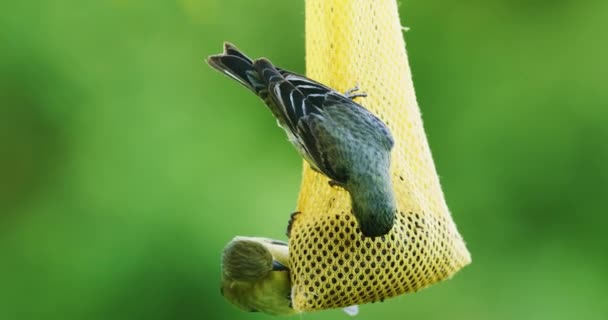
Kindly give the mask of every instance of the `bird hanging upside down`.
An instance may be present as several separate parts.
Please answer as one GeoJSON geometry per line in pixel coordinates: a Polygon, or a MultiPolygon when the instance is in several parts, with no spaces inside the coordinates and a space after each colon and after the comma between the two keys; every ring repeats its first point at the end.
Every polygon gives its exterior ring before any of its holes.
{"type": "Polygon", "coordinates": [[[231,44],[226,43],[223,54],[210,56],[207,61],[209,65],[234,79],[258,95],[266,104],[288,136],[289,140],[307,161],[313,169],[329,177],[331,186],[339,186],[348,191],[351,197],[352,209],[363,235],[369,237],[383,236],[390,231],[394,223],[396,208],[389,167],[392,147],[394,143],[390,130],[381,120],[353,100],[366,94],[353,94],[358,87],[343,94],[306,77],[275,67],[269,60],[262,58],[253,61],[231,44]]]}

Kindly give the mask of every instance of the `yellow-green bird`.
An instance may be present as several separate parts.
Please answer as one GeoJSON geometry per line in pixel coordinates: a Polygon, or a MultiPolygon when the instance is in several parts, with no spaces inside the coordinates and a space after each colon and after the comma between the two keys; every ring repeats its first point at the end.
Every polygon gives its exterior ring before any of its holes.
{"type": "Polygon", "coordinates": [[[237,236],[227,244],[223,251],[222,264],[222,284],[221,291],[224,297],[238,307],[246,311],[255,312],[262,312],[274,315],[288,315],[297,313],[291,306],[291,284],[288,266],[289,262],[288,244],[282,241],[258,237],[247,237],[237,236]]]}
{"type": "MultiPolygon", "coordinates": [[[[282,241],[259,237],[249,237],[237,236],[228,243],[224,249],[222,259],[222,276],[221,293],[227,300],[241,309],[250,312],[262,312],[273,315],[292,315],[298,313],[291,305],[292,288],[289,271],[289,257],[288,244],[282,241]]],[[[359,307],[355,305],[343,309],[348,315],[356,315],[359,307]]]]}

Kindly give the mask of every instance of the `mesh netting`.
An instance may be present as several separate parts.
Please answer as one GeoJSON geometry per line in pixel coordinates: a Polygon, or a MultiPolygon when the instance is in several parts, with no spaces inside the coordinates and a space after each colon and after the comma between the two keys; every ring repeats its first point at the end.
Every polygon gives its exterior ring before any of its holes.
{"type": "Polygon", "coordinates": [[[293,301],[295,310],[304,311],[341,307],[376,301],[420,289],[449,277],[472,260],[447,208],[424,131],[412,84],[396,2],[392,0],[306,0],[306,44],[307,76],[342,91],[352,88],[357,82],[368,97],[358,101],[384,121],[391,129],[395,142],[392,157],[392,177],[399,210],[395,225],[386,236],[372,239],[362,237],[350,208],[350,197],[345,190],[329,187],[327,178],[312,171],[305,162],[297,210],[302,212],[295,216],[290,237],[290,265],[294,288],[293,301]]]}

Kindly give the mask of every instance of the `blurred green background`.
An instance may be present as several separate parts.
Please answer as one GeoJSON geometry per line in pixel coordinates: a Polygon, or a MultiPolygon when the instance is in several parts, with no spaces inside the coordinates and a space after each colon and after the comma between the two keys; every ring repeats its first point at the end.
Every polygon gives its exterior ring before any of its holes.
{"type": "MultiPolygon", "coordinates": [[[[271,319],[268,315],[243,313],[223,300],[219,292],[220,252],[233,235],[261,235],[282,239],[289,213],[294,208],[299,186],[301,161],[263,105],[250,93],[208,67],[202,59],[221,50],[222,41],[229,40],[253,56],[265,55],[284,68],[304,72],[304,1],[214,1],[192,0],[162,1],[48,1],[5,1],[0,4],[0,319],[271,319]]],[[[401,2],[402,23],[412,29],[405,34],[413,75],[426,129],[449,206],[473,256],[473,263],[450,280],[416,293],[361,307],[360,319],[608,319],[608,243],[606,239],[608,183],[608,64],[607,1],[428,1],[401,2]]],[[[302,315],[302,319],[350,319],[339,310],[302,315]]]]}

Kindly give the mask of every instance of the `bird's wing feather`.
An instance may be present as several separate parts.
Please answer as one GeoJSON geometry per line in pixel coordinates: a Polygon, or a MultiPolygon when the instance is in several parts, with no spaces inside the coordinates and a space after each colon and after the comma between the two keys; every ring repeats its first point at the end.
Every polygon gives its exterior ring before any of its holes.
{"type": "Polygon", "coordinates": [[[384,148],[385,150],[390,151],[395,143],[390,130],[384,122],[362,106],[341,94],[336,92],[329,92],[323,102],[322,111],[332,117],[340,117],[344,119],[340,122],[351,125],[351,134],[355,131],[360,131],[365,132],[365,141],[384,148]]]}
{"type": "Polygon", "coordinates": [[[342,150],[344,146],[336,135],[336,130],[329,130],[329,126],[334,126],[334,129],[340,129],[321,114],[311,114],[300,119],[298,125],[298,136],[300,136],[310,150],[313,150],[317,158],[317,164],[328,177],[333,180],[344,183],[348,178],[347,169],[349,162],[342,150]],[[340,167],[337,166],[339,163],[340,167]]]}
{"type": "Polygon", "coordinates": [[[298,90],[314,105],[318,108],[322,108],[325,97],[327,93],[336,91],[322,84],[304,76],[285,70],[279,69],[279,71],[284,77],[288,81],[298,90]]]}
{"type": "Polygon", "coordinates": [[[368,136],[359,139],[344,141],[350,134],[350,129],[361,129],[370,131],[372,140],[378,141],[388,149],[392,147],[392,138],[384,123],[360,105],[338,92],[313,80],[291,72],[276,68],[267,60],[261,59],[254,62],[258,71],[269,86],[269,96],[273,103],[274,112],[282,126],[291,134],[291,140],[314,169],[321,172],[335,181],[344,183],[348,179],[349,157],[348,153],[349,143],[370,143],[368,136]],[[347,121],[332,121],[332,118],[343,118],[347,121]]]}
{"type": "Polygon", "coordinates": [[[300,134],[299,124],[302,119],[306,118],[310,115],[318,115],[321,111],[307,99],[303,94],[287,81],[283,81],[270,90],[272,96],[279,110],[283,112],[287,120],[283,127],[291,133],[291,139],[293,144],[297,147],[300,152],[310,164],[312,168],[325,174],[330,174],[325,170],[319,148],[309,136],[300,134]]]}
{"type": "Polygon", "coordinates": [[[270,96],[274,101],[278,109],[286,120],[285,124],[296,139],[297,146],[308,161],[313,169],[321,172],[333,180],[344,182],[347,178],[346,174],[337,168],[332,167],[332,159],[340,164],[340,159],[333,158],[331,154],[336,148],[336,140],[328,133],[332,132],[326,127],[323,111],[326,98],[329,94],[339,96],[339,93],[315,81],[300,75],[279,69],[278,71],[284,79],[274,83],[269,91],[270,96]]]}
{"type": "Polygon", "coordinates": [[[277,266],[281,265],[285,268],[282,270],[287,270],[289,266],[289,248],[287,243],[279,240],[271,239],[266,239],[263,243],[268,250],[271,254],[273,258],[273,266],[274,270],[280,270],[282,269],[277,266]]]}

